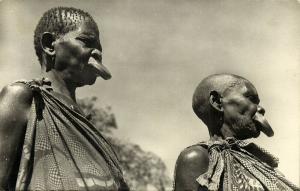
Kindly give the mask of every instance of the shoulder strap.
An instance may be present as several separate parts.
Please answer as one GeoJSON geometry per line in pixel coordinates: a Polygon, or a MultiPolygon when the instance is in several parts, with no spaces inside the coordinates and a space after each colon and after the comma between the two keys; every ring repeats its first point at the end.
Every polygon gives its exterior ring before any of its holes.
{"type": "Polygon", "coordinates": [[[30,80],[20,80],[13,82],[16,83],[21,83],[27,85],[34,91],[40,92],[43,88],[47,90],[52,90],[51,85],[51,81],[46,78],[42,77],[44,78],[38,78],[30,80]]]}

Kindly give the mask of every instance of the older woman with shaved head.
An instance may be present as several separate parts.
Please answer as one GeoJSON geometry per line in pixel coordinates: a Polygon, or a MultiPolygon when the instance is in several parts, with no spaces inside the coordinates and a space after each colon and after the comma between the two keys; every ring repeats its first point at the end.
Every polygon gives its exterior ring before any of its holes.
{"type": "Polygon", "coordinates": [[[29,81],[19,81],[3,88],[0,94],[0,180],[1,190],[123,190],[128,190],[123,178],[122,172],[115,154],[110,145],[87,119],[77,104],[75,91],[79,86],[92,85],[99,76],[108,80],[111,76],[109,72],[102,64],[102,49],[99,38],[99,31],[96,23],[88,13],[76,8],[59,7],[51,9],[44,13],[37,26],[34,35],[34,42],[36,53],[41,64],[42,78],[29,81]]]}
{"type": "Polygon", "coordinates": [[[259,104],[260,100],[257,92],[254,86],[249,81],[242,77],[230,74],[217,74],[209,76],[200,82],[194,93],[193,100],[193,109],[197,116],[204,122],[208,129],[211,139],[189,147],[182,151],[177,160],[175,174],[175,191],[197,191],[202,190],[217,191],[221,190],[230,191],[238,190],[239,191],[264,191],[299,190],[298,188],[287,180],[279,173],[275,169],[278,164],[278,160],[263,149],[253,143],[248,143],[243,140],[258,137],[261,131],[268,136],[273,136],[273,131],[271,127],[264,116],[265,112],[264,108],[259,104]]]}

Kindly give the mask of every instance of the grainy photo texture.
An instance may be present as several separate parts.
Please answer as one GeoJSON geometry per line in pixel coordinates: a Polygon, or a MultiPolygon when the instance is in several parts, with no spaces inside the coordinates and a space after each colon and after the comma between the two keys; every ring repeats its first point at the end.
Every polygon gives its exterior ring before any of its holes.
{"type": "MultiPolygon", "coordinates": [[[[215,0],[211,1],[199,0],[162,0],[158,1],[140,0],[45,1],[31,0],[26,1],[10,0],[0,0],[0,137],[0,172],[1,184],[7,188],[34,189],[61,189],[74,190],[86,188],[115,190],[158,191],[173,190],[177,174],[176,165],[182,153],[192,145],[202,145],[206,150],[211,147],[212,135],[218,134],[218,144],[224,143],[224,135],[239,137],[234,134],[219,133],[225,118],[215,114],[222,123],[215,123],[218,130],[212,130],[193,105],[194,92],[202,80],[214,74],[233,74],[248,80],[248,89],[260,96],[252,99],[253,104],[263,106],[263,111],[255,106],[268,121],[269,126],[257,130],[264,132],[240,137],[248,140],[279,159],[277,170],[284,174],[285,179],[299,187],[300,167],[299,139],[300,133],[300,68],[299,64],[300,32],[300,2],[295,0],[215,0]],[[265,136],[272,134],[270,127],[275,134],[271,137],[265,136]],[[43,15],[55,7],[47,16],[43,15]]],[[[224,109],[222,104],[228,95],[221,91],[209,91],[211,98],[207,103],[221,113],[229,110],[224,109]]],[[[209,187],[208,179],[202,176],[205,172],[194,174],[192,186],[205,185],[209,187]]],[[[239,148],[245,146],[243,142],[232,142],[239,148]]],[[[228,128],[235,132],[239,128],[228,128]]],[[[256,161],[252,162],[261,165],[265,164],[256,161]]],[[[207,170],[214,167],[206,165],[207,170]]],[[[242,126],[241,120],[237,126],[242,126]]]]}

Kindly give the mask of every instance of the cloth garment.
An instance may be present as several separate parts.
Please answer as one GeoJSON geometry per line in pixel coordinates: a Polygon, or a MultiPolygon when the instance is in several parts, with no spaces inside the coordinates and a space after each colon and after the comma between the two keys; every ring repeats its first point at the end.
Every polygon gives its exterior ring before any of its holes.
{"type": "Polygon", "coordinates": [[[275,169],[278,165],[278,159],[273,156],[265,150],[253,143],[249,143],[233,138],[227,138],[226,140],[220,139],[214,140],[212,139],[207,142],[202,142],[198,144],[208,149],[209,157],[209,166],[207,172],[201,175],[197,178],[197,182],[202,186],[205,186],[208,190],[213,191],[223,190],[226,191],[289,191],[300,190],[300,189],[284,178],[282,174],[275,169]]]}
{"type": "Polygon", "coordinates": [[[85,117],[72,109],[71,107],[61,100],[54,96],[52,92],[51,83],[44,79],[40,81],[36,80],[30,81],[20,81],[17,83],[23,83],[28,85],[33,91],[33,98],[29,120],[27,125],[16,185],[15,190],[89,190],[110,191],[129,190],[124,180],[121,169],[116,155],[110,145],[105,139],[85,117]]]}

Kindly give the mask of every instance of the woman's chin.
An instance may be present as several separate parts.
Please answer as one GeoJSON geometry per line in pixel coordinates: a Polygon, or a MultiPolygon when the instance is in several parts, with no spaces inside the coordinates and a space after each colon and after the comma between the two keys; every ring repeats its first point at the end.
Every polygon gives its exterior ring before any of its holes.
{"type": "Polygon", "coordinates": [[[96,78],[98,77],[90,77],[88,78],[87,78],[83,80],[82,80],[79,82],[77,82],[77,87],[81,87],[87,85],[92,85],[96,82],[96,78]]]}

